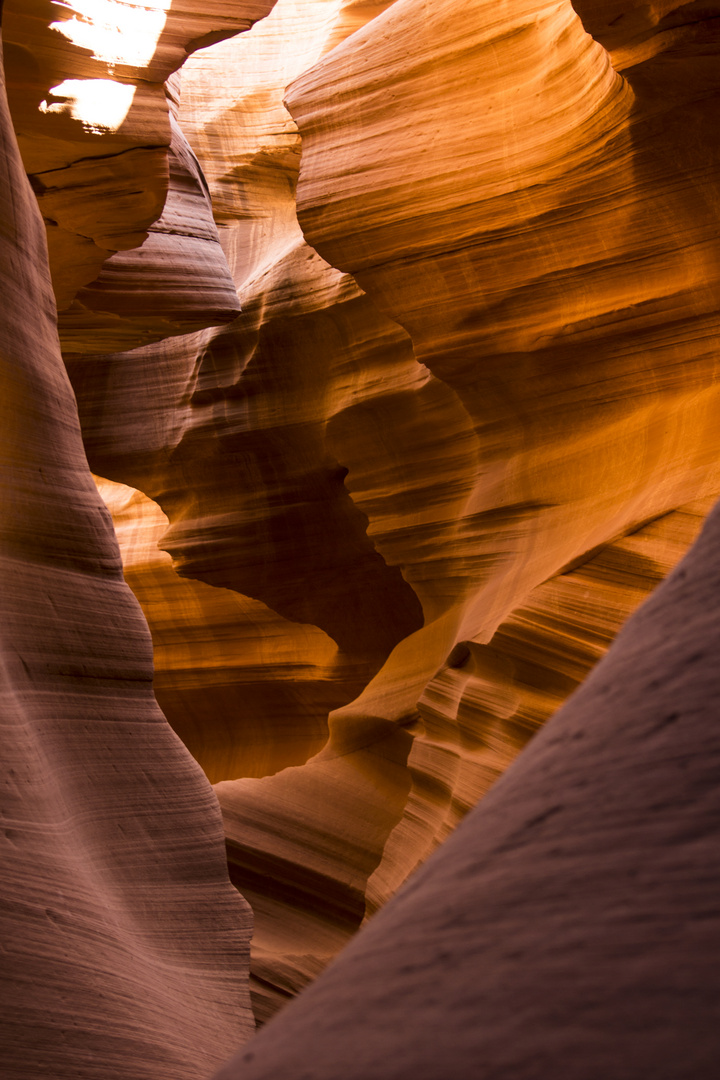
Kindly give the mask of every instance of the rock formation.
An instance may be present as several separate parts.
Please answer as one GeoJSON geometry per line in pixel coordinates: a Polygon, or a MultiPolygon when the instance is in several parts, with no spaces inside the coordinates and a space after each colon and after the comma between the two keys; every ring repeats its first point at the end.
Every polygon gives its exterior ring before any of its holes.
{"type": "Polygon", "coordinates": [[[6,0],[3,17],[9,100],[20,149],[47,227],[50,265],[59,313],[59,329],[65,353],[82,350],[81,336],[107,348],[129,347],[173,333],[228,321],[238,313],[237,298],[221,255],[192,153],[172,119],[167,81],[194,49],[249,27],[272,8],[272,0],[251,0],[237,4],[206,2],[202,11],[184,10],[173,0],[159,0],[145,5],[77,0],[73,3],[6,0]]]}
{"type": "MultiPolygon", "coordinates": [[[[46,228],[63,356],[76,398],[84,449],[114,520],[126,575],[153,633],[156,699],[213,784],[222,810],[230,876],[254,910],[251,985],[255,1014],[262,1022],[320,973],[371,915],[352,950],[261,1040],[237,1075],[290,1075],[294,1041],[319,1037],[318,1076],[351,1069],[313,1013],[335,998],[326,1023],[341,1025],[366,991],[373,1024],[398,1026],[400,1013],[382,1003],[412,983],[418,1024],[432,1034],[445,1022],[424,994],[445,952],[450,962],[441,993],[458,1006],[437,1047],[457,1038],[459,1075],[475,1052],[515,1077],[567,1050],[568,1076],[614,1075],[612,1065],[581,1073],[592,1047],[568,1028],[558,973],[537,1012],[546,954],[539,935],[563,937],[556,968],[580,983],[617,902],[632,915],[627,889],[601,898],[596,875],[624,875],[629,851],[643,850],[642,883],[654,883],[672,858],[694,860],[671,830],[683,793],[658,801],[667,774],[653,765],[635,793],[629,772],[652,758],[662,696],[651,669],[661,621],[677,606],[693,642],[696,591],[668,585],[570,705],[484,799],[531,737],[584,681],[629,616],[686,553],[720,489],[720,404],[716,376],[720,284],[717,5],[553,0],[280,0],[142,5],[5,1],[11,120],[46,228]],[[520,1058],[496,1048],[519,1037],[501,1022],[514,993],[534,1022],[520,1058]],[[629,818],[620,830],[600,814],[612,765],[629,818]],[[567,891],[544,890],[545,867],[567,846],[567,891]],[[540,882],[537,915],[513,913],[524,882],[540,882]],[[485,1028],[462,1031],[492,995],[492,979],[504,985],[485,1028]],[[654,857],[643,814],[658,804],[658,836],[672,854],[654,857]],[[469,996],[470,966],[490,948],[487,981],[469,996]],[[418,916],[447,875],[458,888],[437,909],[418,916]],[[390,976],[378,996],[365,984],[386,952],[390,976]],[[418,926],[430,942],[426,965],[408,957],[418,926]],[[610,854],[589,868],[590,837],[599,833],[610,854]],[[612,710],[597,706],[594,687],[613,685],[612,710]],[[470,945],[441,921],[472,925],[470,945]],[[502,845],[536,818],[527,843],[502,845]],[[483,928],[467,906],[482,895],[483,928]],[[468,871],[476,845],[488,861],[468,871]],[[480,799],[470,822],[446,840],[480,799]]],[[[623,993],[640,984],[640,967],[670,964],[671,950],[647,960],[680,881],[671,873],[652,913],[623,993]]],[[[439,1059],[391,1041],[381,1076],[438,1075],[439,1059]]],[[[216,824],[206,788],[182,757],[207,834],[219,913],[230,902],[217,877],[216,824]]],[[[111,539],[91,557],[68,523],[64,559],[115,561],[111,539]]],[[[680,708],[661,740],[701,737],[680,708]]],[[[671,693],[693,701],[680,653],[671,693]]],[[[604,1027],[610,1012],[589,994],[586,1021],[604,1027]]],[[[142,629],[126,656],[148,673],[142,629]]],[[[353,1069],[380,1069],[364,1052],[347,1042],[353,1069]]],[[[53,489],[71,523],[78,511],[59,481],[53,489]]],[[[641,1065],[661,1061],[660,1042],[649,1038],[641,1065]]],[[[708,540],[685,566],[706,565],[708,540]]],[[[655,1006],[666,1017],[677,987],[655,1006]]],[[[301,1048],[297,1073],[316,1067],[301,1048]]],[[[152,925],[167,933],[161,904],[152,925]]],[[[699,886],[688,902],[704,911],[699,886]]]]}
{"type": "Polygon", "coordinates": [[[61,360],[44,227],[11,130],[3,79],[0,88],[0,192],[2,423],[0,430],[3,506],[0,540],[0,608],[2,631],[2,942],[2,1071],[9,1080],[41,1075],[85,1078],[162,1076],[200,1080],[253,1030],[246,976],[252,914],[227,881],[220,816],[207,779],[166,723],[153,698],[151,641],[137,603],[125,583],[112,523],[88,470],[72,391],[61,360]]]}
{"type": "Polygon", "coordinates": [[[444,845],[347,948],[337,961],[222,1071],[215,1080],[328,1080],[379,1076],[387,1079],[487,1076],[527,1080],[556,1074],[574,1080],[713,1077],[718,1064],[718,990],[713,961],[720,944],[718,829],[720,822],[720,740],[716,716],[720,671],[715,661],[720,634],[720,514],[715,510],[694,550],[623,630],[606,658],[444,845]]]}
{"type": "MultiPolygon", "coordinates": [[[[622,76],[567,3],[515,5],[500,16],[492,5],[438,3],[431,22],[420,8],[280,4],[254,32],[190,61],[184,70],[180,120],[202,162],[244,314],[228,327],[70,366],[93,468],[156,499],[171,521],[162,543],[180,574],[242,594],[256,643],[242,658],[206,665],[190,656],[158,673],[158,691],[168,714],[215,782],[225,817],[232,876],[256,910],[255,1005],[261,1019],[318,971],[366,915],[382,904],[473,804],[599,657],[624,618],[680,555],[720,485],[712,330],[717,320],[712,143],[692,144],[692,171],[667,152],[666,180],[656,184],[657,134],[673,139],[672,115],[693,96],[645,105],[638,65],[625,55],[622,76]],[[274,660],[297,657],[282,679],[264,644],[265,679],[252,653],[267,640],[283,641],[274,660]],[[303,147],[280,99],[293,75],[286,99],[300,127],[303,147]],[[588,581],[604,581],[594,598],[575,600],[588,581]],[[632,532],[638,548],[603,548],[632,532]],[[154,395],[141,404],[136,392],[150,377],[154,395]],[[684,537],[669,554],[661,533],[676,537],[684,537]]],[[[206,593],[197,634],[231,640],[228,592],[206,593]]],[[[164,564],[165,612],[185,590],[164,564]]],[[[698,124],[714,115],[702,81],[696,90],[698,124]]],[[[140,589],[138,557],[128,554],[140,589]]]]}

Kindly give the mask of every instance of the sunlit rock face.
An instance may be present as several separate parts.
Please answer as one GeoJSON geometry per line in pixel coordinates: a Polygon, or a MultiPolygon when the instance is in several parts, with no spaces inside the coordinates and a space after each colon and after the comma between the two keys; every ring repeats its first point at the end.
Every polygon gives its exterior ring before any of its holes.
{"type": "Polygon", "coordinates": [[[2,723],[1,810],[2,901],[0,919],[2,937],[0,1055],[3,1076],[13,1080],[42,1076],[129,1080],[201,1080],[253,1031],[246,976],[252,913],[227,880],[220,815],[208,781],[167,724],[153,697],[151,640],[137,602],[125,584],[111,520],[88,471],[73,393],[61,360],[43,224],[14,139],[2,80],[0,84],[0,269],[4,297],[0,313],[0,470],[3,512],[0,527],[0,694],[2,723]]]}
{"type": "Polygon", "coordinates": [[[43,16],[31,33],[24,7],[13,7],[15,127],[48,229],[65,360],[77,398],[86,452],[115,519],[125,570],[154,634],[157,696],[170,721],[212,780],[222,808],[231,877],[255,913],[251,984],[256,1015],[263,1021],[311,980],[453,830],[603,655],[622,624],[687,550],[720,488],[717,364],[718,294],[718,6],[518,0],[279,1],[270,3],[136,9],[157,29],[153,50],[132,61],[124,43],[83,45],[89,24],[62,4],[63,30],[43,16]],[[75,81],[107,79],[133,100],[120,124],[82,111],[75,81]],[[215,39],[172,76],[186,53],[215,39]],[[247,35],[219,41],[266,15],[247,35]]]}
{"type": "Polygon", "coordinates": [[[45,220],[62,345],[68,353],[132,347],[167,335],[232,320],[238,312],[237,298],[217,241],[203,185],[187,143],[172,122],[166,81],[195,48],[246,29],[272,9],[272,0],[247,0],[243,3],[209,2],[199,12],[170,0],[135,6],[118,0],[78,0],[74,3],[6,0],[3,19],[9,100],[20,149],[45,220]]]}
{"type": "Polygon", "coordinates": [[[664,125],[666,145],[689,108],[678,106],[672,91],[651,109],[634,91],[635,82],[620,77],[568,4],[515,4],[509,12],[483,3],[466,7],[460,30],[457,4],[439,2],[431,22],[417,6],[399,2],[295,82],[286,97],[304,138],[298,207],[305,234],[326,259],[352,274],[375,301],[410,333],[416,357],[456,392],[471,421],[480,466],[468,474],[462,531],[468,548],[460,573],[469,594],[444,586],[444,559],[436,557],[437,573],[428,572],[428,546],[403,571],[422,600],[427,623],[452,617],[468,635],[490,637],[504,614],[534,585],[568,562],[717,482],[714,363],[719,245],[714,203],[701,197],[687,166],[694,161],[701,189],[712,190],[714,109],[704,68],[695,88],[697,122],[705,118],[710,147],[698,142],[687,161],[665,152],[667,177],[653,187],[660,166],[653,132],[664,125]],[[430,70],[398,43],[410,38],[427,54],[430,70]],[[378,93],[378,70],[394,89],[390,105],[378,93]],[[464,116],[462,125],[441,122],[446,110],[464,116]]]}

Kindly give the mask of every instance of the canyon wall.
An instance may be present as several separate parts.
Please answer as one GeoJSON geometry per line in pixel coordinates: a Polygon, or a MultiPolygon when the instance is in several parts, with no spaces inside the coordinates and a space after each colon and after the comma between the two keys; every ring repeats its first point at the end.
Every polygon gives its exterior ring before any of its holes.
{"type": "Polygon", "coordinates": [[[0,530],[0,601],[2,633],[2,942],[2,1071],[9,1080],[45,1075],[91,1078],[204,1077],[254,1030],[247,983],[251,911],[227,880],[220,815],[207,779],[167,724],[153,697],[151,639],[138,604],[125,582],[112,523],[87,467],[74,397],[61,357],[45,233],[36,198],[25,173],[7,110],[4,78],[0,87],[0,215],[2,418],[0,437],[3,512],[0,530]]]}
{"type": "Polygon", "coordinates": [[[712,1078],[717,1070],[719,997],[713,961],[720,944],[718,829],[720,822],[720,734],[716,718],[720,676],[716,659],[720,636],[720,515],[716,509],[689,556],[624,628],[605,659],[433,857],[352,942],[329,969],[221,1071],[215,1080],[333,1080],[337,1077],[435,1080],[448,1076],[530,1080],[555,1075],[571,1080],[712,1078]]]}
{"type": "MultiPolygon", "coordinates": [[[[46,231],[49,258],[36,240],[53,365],[59,363],[47,272],[52,274],[61,351],[70,378],[90,469],[112,514],[127,580],[143,608],[154,645],[155,696],[220,800],[230,878],[252,907],[255,925],[250,980],[255,1016],[263,1022],[317,976],[371,915],[346,959],[260,1041],[256,1071],[237,1075],[289,1075],[298,1026],[316,1032],[310,1012],[339,996],[327,1024],[343,1025],[388,951],[389,983],[368,1014],[377,1025],[386,997],[441,976],[448,1002],[468,994],[461,934],[448,944],[430,913],[423,932],[433,944],[424,965],[407,958],[415,939],[399,931],[394,952],[387,936],[416,901],[390,899],[430,856],[405,896],[425,905],[446,879],[462,927],[472,896],[480,896],[500,942],[523,934],[498,899],[553,872],[544,847],[523,844],[493,882],[465,869],[471,847],[502,869],[503,833],[552,816],[553,844],[561,844],[569,812],[563,795],[549,805],[549,776],[583,793],[575,850],[588,851],[606,789],[600,777],[619,770],[628,827],[608,824],[619,862],[641,848],[654,882],[653,851],[666,843],[682,795],[668,796],[653,843],[644,835],[641,809],[673,780],[660,771],[632,793],[632,774],[656,745],[632,725],[641,698],[650,727],[663,699],[650,673],[663,619],[671,653],[676,618],[696,644],[697,587],[676,599],[671,587],[595,677],[616,686],[613,709],[596,708],[592,681],[554,725],[573,734],[537,737],[515,766],[511,763],[545,722],[584,681],[627,619],[691,546],[720,490],[720,402],[716,379],[720,279],[717,5],[569,0],[281,0],[206,4],[202,13],[170,0],[136,8],[114,4],[112,18],[89,2],[52,6],[5,0],[10,113],[46,231]],[[431,854],[481,802],[438,857],[431,854]]],[[[217,857],[218,819],[207,785],[164,723],[150,696],[147,642],[141,620],[130,638],[117,622],[129,659],[143,670],[146,713],[183,765],[192,820],[206,823],[210,918],[228,918],[247,937],[247,910],[224,882],[217,857]]],[[[599,867],[588,870],[589,855],[567,863],[582,937],[596,913],[599,867]]],[[[65,559],[112,561],[114,589],[129,602],[117,575],[115,540],[86,557],[81,524],[68,526],[65,559]]],[[[545,962],[531,943],[487,969],[514,986],[520,966],[537,973],[545,962]]],[[[545,896],[537,911],[538,932],[554,938],[566,925],[565,899],[545,896]]],[[[318,1077],[349,1065],[322,1033],[318,1077]]],[[[391,1040],[382,1076],[404,1075],[408,1054],[391,1040]]],[[[442,1007],[419,1002],[416,1017],[433,1032],[445,1023],[442,1007]]],[[[244,986],[243,954],[209,967],[244,986]]],[[[190,1071],[199,1051],[189,1026],[175,1051],[190,1071]]],[[[638,946],[639,965],[658,937],[662,912],[638,946]]],[[[77,510],[61,481],[50,481],[70,522],[77,510]]],[[[224,1027],[204,1076],[230,1051],[224,1027]]],[[[457,1004],[485,1012],[489,987],[457,1004]]],[[[138,821],[175,782],[151,790],[138,821]]],[[[40,493],[38,537],[52,532],[40,493]]],[[[678,659],[676,696],[693,684],[678,659]]],[[[158,934],[168,931],[160,904],[151,919],[158,934]]],[[[546,1006],[557,1017],[569,1006],[562,995],[546,1006]]],[[[470,1040],[467,1054],[499,1052],[470,1040]]],[[[86,459],[74,466],[90,491],[86,459]]],[[[76,615],[95,646],[92,620],[76,615]]],[[[589,1044],[579,1040],[578,1061],[588,1060],[589,1044]]]]}
{"type": "Polygon", "coordinates": [[[629,17],[622,35],[565,3],[495,5],[437,2],[432,14],[413,4],[281,3],[250,33],[191,59],[183,68],[179,121],[204,167],[220,238],[244,311],[231,324],[133,351],[69,362],[93,469],[148,495],[170,519],[136,498],[134,505],[170,558],[125,544],[128,573],[155,631],[158,695],[167,715],[213,780],[224,814],[231,876],[255,909],[254,1003],[261,1020],[309,980],[447,835],[601,656],[624,619],[682,555],[719,490],[716,350],[718,291],[716,84],[712,22],[665,14],[654,28],[629,17]],[[205,658],[188,643],[202,638],[205,658]]]}

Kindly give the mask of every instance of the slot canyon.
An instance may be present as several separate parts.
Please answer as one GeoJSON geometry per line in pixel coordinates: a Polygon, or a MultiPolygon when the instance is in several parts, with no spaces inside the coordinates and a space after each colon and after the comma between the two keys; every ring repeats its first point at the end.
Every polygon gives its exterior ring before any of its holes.
{"type": "Polygon", "coordinates": [[[720,264],[720,0],[0,0],[3,70],[0,97],[0,373],[1,1077],[13,1080],[712,1080],[720,1076],[720,534],[720,264]]]}

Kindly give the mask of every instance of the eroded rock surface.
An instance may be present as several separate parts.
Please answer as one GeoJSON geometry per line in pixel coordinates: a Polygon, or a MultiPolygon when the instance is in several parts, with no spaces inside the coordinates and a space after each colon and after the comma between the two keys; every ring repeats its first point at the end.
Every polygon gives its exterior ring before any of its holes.
{"type": "Polygon", "coordinates": [[[115,516],[126,572],[153,629],[159,703],[214,783],[222,807],[231,877],[254,907],[253,998],[262,1020],[308,983],[452,831],[600,659],[625,619],[685,553],[720,488],[717,341],[720,280],[717,5],[551,0],[434,0],[429,4],[325,0],[224,4],[143,7],[158,32],[142,64],[114,37],[115,59],[79,40],[91,24],[63,5],[63,24],[7,0],[14,25],[15,127],[48,227],[66,363],[77,398],[86,452],[115,516]],[[116,128],[95,121],[59,81],[81,78],[133,88],[130,111],[116,128]],[[185,55],[265,17],[250,32],[198,53],[167,83],[185,55]]]}
{"type": "Polygon", "coordinates": [[[328,711],[355,697],[364,684],[361,672],[353,683],[333,640],[313,625],[288,622],[262,603],[229,590],[177,575],[170,556],[159,547],[169,523],[159,507],[139,491],[98,478],[99,491],[112,513],[122,555],[125,577],[141,604],[153,634],[155,695],[174,727],[213,783],[239,776],[265,776],[304,762],[326,744],[328,711]]]}
{"type": "Polygon", "coordinates": [[[171,525],[160,541],[186,585],[161,556],[129,547],[128,561],[159,645],[158,691],[170,717],[219,786],[232,876],[256,909],[254,1005],[263,1019],[310,978],[452,830],[602,654],[624,619],[684,552],[720,485],[714,333],[718,322],[717,157],[713,136],[718,92],[704,54],[717,59],[707,28],[668,37],[659,19],[655,46],[632,53],[638,38],[589,37],[593,15],[559,2],[496,5],[437,0],[431,17],[417,4],[281,3],[251,33],[192,59],[183,70],[180,119],[207,176],[222,244],[243,310],[233,323],[141,349],[69,362],[92,465],[100,474],[136,487],[160,505],[171,525]],[[170,615],[201,582],[217,588],[181,619],[186,638],[212,642],[196,653],[173,642],[170,615]],[[257,657],[271,639],[279,650],[259,678],[257,657]],[[209,660],[219,636],[227,643],[222,664],[209,660]],[[272,748],[282,727],[292,732],[282,750],[272,748]]]}
{"type": "Polygon", "coordinates": [[[715,510],[695,548],[621,632],[606,658],[440,849],[319,978],[218,1075],[216,1080],[255,1080],[381,1076],[390,1080],[481,1075],[526,1080],[549,1074],[580,1080],[713,1077],[718,1057],[718,994],[714,962],[720,942],[718,831],[720,823],[720,740],[716,716],[720,677],[716,656],[720,641],[720,515],[715,510]]]}
{"type": "Polygon", "coordinates": [[[0,1055],[3,1075],[11,1080],[43,1075],[60,1077],[200,1080],[254,1029],[246,982],[251,912],[227,880],[220,815],[207,779],[168,726],[153,697],[151,641],[140,609],[125,582],[112,524],[87,467],[73,394],[61,359],[43,223],[19,156],[7,109],[3,82],[0,88],[0,273],[3,283],[0,334],[2,392],[0,454],[3,514],[0,526],[0,587],[2,738],[2,905],[3,962],[0,968],[3,1006],[0,1055]]]}
{"type": "Polygon", "coordinates": [[[135,5],[113,0],[46,3],[41,0],[5,0],[3,18],[9,100],[21,153],[45,220],[61,340],[66,353],[133,347],[169,334],[229,321],[237,314],[238,305],[224,259],[217,251],[217,237],[196,164],[182,135],[173,124],[166,82],[194,49],[247,29],[272,8],[272,0],[246,0],[242,3],[209,2],[200,11],[171,0],[135,5]]]}

